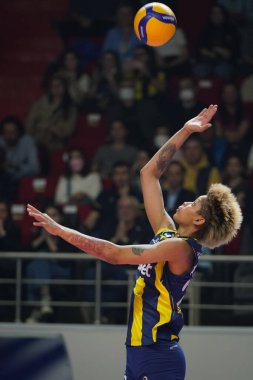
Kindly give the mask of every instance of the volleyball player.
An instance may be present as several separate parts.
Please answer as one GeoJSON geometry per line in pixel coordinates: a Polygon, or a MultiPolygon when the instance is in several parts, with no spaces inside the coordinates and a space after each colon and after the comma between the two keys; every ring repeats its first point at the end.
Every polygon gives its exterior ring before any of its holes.
{"type": "Polygon", "coordinates": [[[100,259],[113,264],[129,264],[138,265],[136,280],[132,295],[126,343],[127,351],[127,358],[125,380],[183,380],[185,376],[185,360],[183,352],[179,344],[179,333],[183,326],[183,317],[180,306],[190,281],[197,266],[202,245],[213,248],[227,243],[235,236],[242,222],[242,216],[240,208],[234,196],[228,187],[220,184],[213,184],[206,195],[202,195],[193,202],[184,202],[176,211],[172,219],[165,210],[159,180],[173,155],[191,134],[204,131],[211,126],[210,122],[217,110],[217,105],[210,105],[208,109],[204,109],[199,115],[185,123],[182,129],[169,139],[151,159],[141,171],[141,180],[146,212],[155,234],[150,244],[144,245],[132,245],[120,246],[107,241],[85,235],[56,223],[47,215],[42,213],[31,205],[27,206],[28,214],[36,219],[33,225],[44,228],[50,233],[60,237],[82,250],[100,259]]]}

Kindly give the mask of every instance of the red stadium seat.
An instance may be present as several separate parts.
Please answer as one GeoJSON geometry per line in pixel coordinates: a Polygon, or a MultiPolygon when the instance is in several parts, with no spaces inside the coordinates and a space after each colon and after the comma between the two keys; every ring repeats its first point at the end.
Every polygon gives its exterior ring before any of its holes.
{"type": "Polygon", "coordinates": [[[54,199],[55,190],[58,179],[59,178],[55,176],[51,177],[33,177],[35,178],[25,177],[20,179],[18,197],[18,201],[23,202],[38,201],[45,198],[54,199]]]}

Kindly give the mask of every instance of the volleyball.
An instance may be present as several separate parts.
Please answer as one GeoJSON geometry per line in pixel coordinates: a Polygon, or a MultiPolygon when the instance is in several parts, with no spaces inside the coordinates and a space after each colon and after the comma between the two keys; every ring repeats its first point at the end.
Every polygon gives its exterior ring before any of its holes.
{"type": "Polygon", "coordinates": [[[153,47],[162,45],[169,41],[174,35],[176,31],[176,27],[177,23],[176,17],[173,11],[167,6],[161,3],[154,2],[145,5],[138,10],[135,16],[134,23],[134,29],[137,36],[139,40],[148,45],[153,47]]]}

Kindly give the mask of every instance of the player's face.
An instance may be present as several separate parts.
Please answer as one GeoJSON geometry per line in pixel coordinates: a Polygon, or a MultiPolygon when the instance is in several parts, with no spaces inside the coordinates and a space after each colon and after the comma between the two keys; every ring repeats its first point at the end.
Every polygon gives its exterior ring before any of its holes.
{"type": "Polygon", "coordinates": [[[180,206],[178,208],[173,216],[173,218],[178,224],[187,226],[193,224],[199,217],[203,218],[203,217],[200,213],[201,208],[206,196],[200,196],[193,202],[185,202],[180,206]]]}

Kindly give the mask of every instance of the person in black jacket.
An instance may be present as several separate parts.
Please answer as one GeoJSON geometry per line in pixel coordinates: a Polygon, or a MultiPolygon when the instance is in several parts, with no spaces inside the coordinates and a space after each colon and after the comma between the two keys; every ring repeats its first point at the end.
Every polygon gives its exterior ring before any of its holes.
{"type": "MultiPolygon", "coordinates": [[[[12,219],[9,207],[6,201],[0,199],[0,252],[8,252],[19,251],[21,244],[21,233],[18,225],[16,225],[12,219]]],[[[1,253],[0,254],[0,279],[9,279],[14,278],[15,274],[15,260],[5,259],[1,258],[1,253]]],[[[14,298],[14,286],[7,284],[1,284],[0,291],[0,300],[10,300],[14,298]]],[[[8,321],[13,318],[12,313],[13,309],[11,310],[5,306],[0,306],[0,320],[8,321]]]]}

